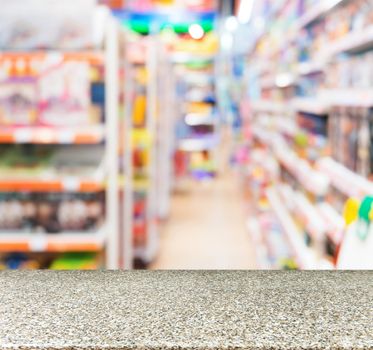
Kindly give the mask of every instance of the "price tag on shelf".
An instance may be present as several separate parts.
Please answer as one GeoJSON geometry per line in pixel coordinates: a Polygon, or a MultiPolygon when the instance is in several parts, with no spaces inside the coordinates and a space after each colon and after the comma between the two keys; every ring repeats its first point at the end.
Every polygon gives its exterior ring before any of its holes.
{"type": "Polygon", "coordinates": [[[38,143],[42,143],[46,144],[53,143],[56,141],[56,133],[54,129],[50,128],[39,128],[35,134],[35,139],[36,139],[38,143]]]}
{"type": "Polygon", "coordinates": [[[64,190],[73,192],[78,191],[79,191],[80,187],[80,181],[75,177],[67,177],[62,181],[64,190]]]}
{"type": "Polygon", "coordinates": [[[60,52],[56,51],[52,51],[48,53],[45,60],[46,65],[52,66],[56,65],[61,64],[64,58],[63,54],[60,52]]]}
{"type": "Polygon", "coordinates": [[[73,131],[69,130],[60,130],[58,134],[58,142],[62,144],[70,144],[74,143],[75,138],[75,134],[73,131]]]}
{"type": "Polygon", "coordinates": [[[14,134],[14,138],[16,143],[30,143],[32,140],[32,133],[31,129],[18,129],[20,130],[15,130],[14,134]]]}
{"type": "Polygon", "coordinates": [[[47,238],[45,234],[39,233],[41,234],[36,234],[31,237],[29,245],[30,245],[30,250],[33,252],[42,252],[46,250],[47,246],[47,238]]]}

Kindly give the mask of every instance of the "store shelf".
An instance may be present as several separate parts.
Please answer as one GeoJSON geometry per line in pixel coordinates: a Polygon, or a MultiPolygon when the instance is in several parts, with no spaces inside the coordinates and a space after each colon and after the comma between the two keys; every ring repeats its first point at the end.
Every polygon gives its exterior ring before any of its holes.
{"type": "Polygon", "coordinates": [[[318,115],[327,115],[329,112],[329,107],[326,103],[319,99],[315,98],[295,98],[292,102],[292,106],[296,111],[308,113],[318,115]]]}
{"type": "Polygon", "coordinates": [[[291,119],[284,120],[279,118],[276,122],[276,130],[278,130],[280,134],[284,135],[287,137],[294,138],[300,132],[299,128],[295,122],[291,119]]]}
{"type": "Polygon", "coordinates": [[[288,73],[282,73],[278,74],[274,77],[270,77],[263,79],[262,78],[261,85],[262,89],[288,88],[296,84],[297,82],[297,76],[290,72],[286,72],[288,73]]]}
{"type": "Polygon", "coordinates": [[[361,30],[354,31],[335,41],[331,43],[326,50],[322,52],[321,57],[331,57],[338,54],[346,52],[355,52],[364,50],[373,47],[373,25],[361,30]]]}
{"type": "Polygon", "coordinates": [[[53,234],[12,232],[5,232],[0,233],[0,252],[72,252],[91,251],[93,252],[102,250],[105,242],[106,233],[105,232],[105,227],[102,227],[98,232],[74,232],[53,234]]]}
{"type": "Polygon", "coordinates": [[[296,23],[295,27],[297,31],[298,31],[324,16],[326,14],[336,6],[342,4],[342,3],[348,1],[346,0],[322,0],[317,2],[316,3],[316,4],[311,7],[302,17],[300,17],[296,23]]]}
{"type": "Polygon", "coordinates": [[[190,126],[207,125],[215,125],[215,119],[213,115],[209,114],[190,113],[185,116],[185,123],[190,126]]]}
{"type": "Polygon", "coordinates": [[[323,173],[313,169],[306,160],[300,158],[292,151],[283,147],[275,147],[274,150],[276,157],[282,166],[286,168],[302,186],[305,190],[317,196],[324,196],[327,192],[329,188],[329,179],[323,173]]]}
{"type": "Polygon", "coordinates": [[[87,62],[93,65],[104,64],[104,51],[84,51],[86,50],[78,51],[54,51],[56,50],[40,51],[36,50],[34,51],[26,51],[0,52],[0,60],[18,60],[22,59],[26,61],[36,59],[46,60],[46,63],[57,64],[62,61],[66,61],[70,60],[77,61],[82,61],[87,62]]]}
{"type": "Polygon", "coordinates": [[[213,149],[217,145],[218,141],[216,137],[203,137],[201,138],[195,138],[185,139],[179,140],[178,147],[179,150],[187,152],[192,152],[205,151],[213,149]]]}
{"type": "Polygon", "coordinates": [[[298,64],[297,65],[295,69],[295,74],[296,74],[300,76],[304,76],[312,74],[324,72],[326,67],[326,66],[325,62],[311,60],[311,61],[302,62],[298,64]]]}
{"type": "Polygon", "coordinates": [[[87,179],[80,179],[79,177],[72,176],[68,177],[51,179],[24,179],[20,180],[2,179],[0,177],[0,191],[15,192],[21,191],[44,192],[95,192],[104,190],[105,186],[105,183],[103,179],[99,180],[87,179]]]}
{"type": "Polygon", "coordinates": [[[199,85],[204,86],[212,84],[214,82],[214,78],[212,75],[203,73],[183,72],[180,77],[182,79],[187,83],[193,85],[199,85]]]}
{"type": "Polygon", "coordinates": [[[247,228],[250,235],[255,246],[256,260],[257,260],[258,268],[262,270],[267,270],[271,269],[271,264],[268,258],[268,251],[267,247],[263,244],[262,239],[262,234],[260,229],[260,225],[257,219],[253,217],[247,220],[247,228]]]}
{"type": "Polygon", "coordinates": [[[331,106],[347,106],[368,107],[373,107],[373,89],[371,88],[364,89],[358,88],[346,88],[344,89],[324,89],[320,91],[320,99],[325,103],[331,106]]]}
{"type": "Polygon", "coordinates": [[[269,100],[263,99],[260,100],[256,100],[252,102],[251,106],[254,111],[259,112],[284,113],[290,112],[290,108],[284,103],[269,100]]]}
{"type": "Polygon", "coordinates": [[[302,219],[307,230],[307,231],[315,241],[320,242],[324,240],[326,236],[326,231],[327,231],[325,223],[323,218],[318,211],[317,207],[312,204],[306,196],[302,193],[298,191],[295,194],[296,211],[302,219]]]}
{"type": "MultiPolygon", "coordinates": [[[[258,96],[267,100],[260,106],[260,99],[257,106],[253,104],[253,116],[243,125],[249,129],[247,140],[253,137],[258,142],[247,142],[248,151],[245,156],[257,151],[259,156],[266,154],[277,161],[280,171],[270,177],[264,163],[258,171],[258,180],[252,176],[249,180],[258,187],[265,181],[279,184],[268,193],[269,200],[290,241],[299,261],[308,267],[334,269],[340,243],[345,239],[346,228],[342,212],[343,204],[348,197],[361,201],[364,197],[373,195],[373,182],[371,181],[372,151],[368,142],[372,135],[366,123],[361,123],[373,107],[373,93],[371,71],[371,64],[373,45],[373,26],[369,20],[369,9],[361,6],[358,0],[321,0],[307,2],[307,8],[300,17],[297,2],[287,2],[287,7],[273,18],[267,9],[257,9],[263,35],[258,47],[246,57],[246,84],[241,91],[249,97],[258,96]],[[348,29],[336,35],[335,29],[336,21],[348,29]],[[350,140],[358,142],[358,147],[352,147],[346,139],[346,132],[351,134],[350,140]],[[285,107],[279,111],[274,105],[280,100],[285,101],[285,107]],[[332,154],[352,170],[330,158],[322,158],[332,154]],[[282,193],[282,187],[287,185],[293,193],[282,193]],[[270,59],[265,72],[261,66],[270,59]],[[330,201],[334,207],[322,201],[330,201]]],[[[245,162],[254,169],[255,162],[249,158],[245,162]]],[[[255,206],[260,209],[260,203],[255,206]]]]}
{"type": "MultiPolygon", "coordinates": [[[[136,178],[132,180],[131,185],[131,189],[136,192],[148,191],[150,188],[151,184],[149,180],[150,179],[136,179],[136,178]]],[[[122,187],[126,186],[127,184],[128,178],[124,176],[119,176],[119,186],[122,187]]]]}
{"type": "MultiPolygon", "coordinates": [[[[325,137],[320,135],[316,135],[300,128],[297,125],[292,119],[278,118],[271,120],[271,127],[273,131],[265,130],[269,127],[264,123],[259,126],[255,126],[253,128],[255,136],[259,141],[264,143],[275,150],[276,149],[279,154],[289,153],[293,157],[297,155],[290,149],[285,140],[283,136],[290,139],[294,141],[297,135],[304,135],[307,137],[307,141],[308,145],[317,146],[326,142],[325,137]],[[283,147],[288,152],[280,152],[283,147]]],[[[266,120],[263,117],[262,122],[266,120]]],[[[300,159],[298,156],[298,160],[300,159]]]]}
{"type": "Polygon", "coordinates": [[[363,177],[348,169],[344,166],[333,159],[328,157],[320,159],[317,163],[317,168],[327,176],[329,177],[331,183],[335,188],[348,197],[358,198],[362,198],[369,195],[372,195],[373,191],[373,183],[364,177],[363,177]]]}
{"type": "Polygon", "coordinates": [[[45,164],[41,158],[38,163],[24,166],[23,153],[9,153],[15,158],[7,164],[7,152],[4,156],[4,161],[0,168],[0,191],[11,192],[23,191],[32,192],[95,192],[104,190],[106,186],[106,176],[107,172],[104,149],[103,145],[80,145],[78,148],[65,146],[53,148],[53,152],[47,154],[45,164]]]}
{"type": "MultiPolygon", "coordinates": [[[[269,20],[276,16],[281,10],[285,5],[287,0],[279,0],[275,2],[269,7],[268,17],[267,19],[269,20]]],[[[262,29],[256,30],[256,32],[253,36],[252,43],[250,46],[249,53],[252,53],[255,49],[259,41],[264,37],[266,33],[265,26],[263,26],[262,29]]]]}
{"type": "Polygon", "coordinates": [[[269,78],[262,78],[260,84],[261,88],[264,89],[271,89],[276,87],[276,82],[275,78],[271,77],[267,77],[269,78]]]}
{"type": "Polygon", "coordinates": [[[205,54],[190,53],[182,52],[176,52],[171,55],[171,59],[173,63],[177,63],[181,64],[197,62],[213,62],[215,58],[215,55],[205,54]]]}
{"type": "Polygon", "coordinates": [[[327,226],[327,234],[330,239],[336,246],[340,244],[343,238],[345,226],[345,221],[341,215],[328,203],[324,202],[317,205],[317,209],[322,217],[324,221],[327,226]]]}
{"type": "MultiPolygon", "coordinates": [[[[70,16],[82,6],[68,0],[56,11],[47,11],[47,5],[33,1],[24,1],[24,9],[31,19],[25,25],[32,25],[34,29],[30,36],[19,41],[8,41],[0,54],[2,81],[4,87],[3,108],[5,112],[0,129],[0,143],[6,145],[0,171],[0,192],[4,192],[3,203],[8,204],[8,197],[17,202],[20,219],[16,223],[5,221],[0,231],[0,252],[102,252],[105,257],[105,267],[115,269],[120,267],[119,229],[118,189],[117,182],[119,162],[117,158],[118,146],[119,87],[123,71],[118,65],[125,60],[118,46],[123,44],[119,39],[121,28],[105,6],[96,5],[94,1],[83,5],[84,15],[70,16]],[[74,216],[74,210],[81,210],[82,216],[80,224],[76,226],[68,225],[69,215],[74,216]],[[21,196],[33,210],[26,214],[21,202],[21,196]],[[73,38],[66,26],[66,20],[72,28],[80,28],[73,38]],[[65,110],[66,114],[56,113],[56,108],[65,110]],[[22,217],[29,223],[19,222],[22,217]],[[27,192],[20,195],[16,191],[27,192]],[[75,227],[78,232],[70,231],[75,227]],[[102,113],[106,117],[101,120],[102,113]]],[[[9,3],[3,10],[9,14],[8,22],[17,23],[19,16],[16,8],[9,3]]],[[[9,38],[13,37],[19,28],[12,24],[8,29],[9,38]]]]}
{"type": "MultiPolygon", "coordinates": [[[[271,148],[277,160],[302,186],[305,190],[317,196],[323,196],[327,193],[330,184],[328,176],[314,168],[304,159],[300,158],[297,154],[288,147],[283,137],[277,133],[266,130],[259,126],[253,126],[253,135],[262,143],[271,148]]],[[[287,127],[277,129],[281,132],[287,133],[287,127]]],[[[293,136],[294,131],[290,130],[289,136],[293,136]]]]}
{"type": "Polygon", "coordinates": [[[91,125],[93,126],[73,127],[44,127],[46,126],[38,127],[0,127],[0,143],[24,143],[47,144],[95,144],[100,143],[104,140],[105,134],[105,129],[104,125],[91,125]]]}
{"type": "Polygon", "coordinates": [[[270,204],[274,212],[282,226],[289,242],[293,250],[300,268],[303,269],[317,269],[317,262],[315,257],[312,251],[308,248],[303,240],[299,231],[290,214],[287,210],[277,192],[276,188],[269,188],[266,193],[270,204]]]}

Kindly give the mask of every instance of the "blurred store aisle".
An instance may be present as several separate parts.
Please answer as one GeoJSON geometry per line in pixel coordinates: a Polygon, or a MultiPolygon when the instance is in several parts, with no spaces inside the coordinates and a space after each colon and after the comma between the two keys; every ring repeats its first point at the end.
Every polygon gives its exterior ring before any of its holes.
{"type": "Polygon", "coordinates": [[[158,258],[153,265],[153,269],[256,269],[253,246],[248,233],[245,229],[245,222],[246,218],[241,195],[234,175],[230,173],[222,176],[215,180],[204,183],[192,183],[187,192],[175,194],[173,200],[170,218],[162,230],[160,252],[158,258]]]}

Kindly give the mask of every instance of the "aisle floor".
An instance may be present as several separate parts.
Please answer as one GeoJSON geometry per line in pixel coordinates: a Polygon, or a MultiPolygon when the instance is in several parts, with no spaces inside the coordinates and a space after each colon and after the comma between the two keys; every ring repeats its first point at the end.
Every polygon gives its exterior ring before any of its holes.
{"type": "Polygon", "coordinates": [[[160,252],[156,261],[152,266],[153,269],[256,269],[253,246],[245,224],[246,220],[245,209],[235,174],[228,174],[214,180],[203,183],[193,183],[182,193],[175,194],[172,200],[170,218],[163,226],[161,232],[160,252]]]}

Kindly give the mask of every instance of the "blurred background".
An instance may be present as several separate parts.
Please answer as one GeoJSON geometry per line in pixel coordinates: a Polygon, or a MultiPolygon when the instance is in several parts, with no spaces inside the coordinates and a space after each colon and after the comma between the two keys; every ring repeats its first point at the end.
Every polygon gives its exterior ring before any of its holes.
{"type": "Polygon", "coordinates": [[[373,234],[370,226],[373,219],[373,0],[11,0],[0,0],[0,269],[373,269],[373,234]]]}

